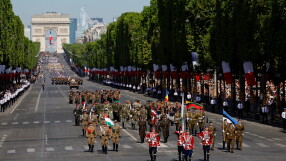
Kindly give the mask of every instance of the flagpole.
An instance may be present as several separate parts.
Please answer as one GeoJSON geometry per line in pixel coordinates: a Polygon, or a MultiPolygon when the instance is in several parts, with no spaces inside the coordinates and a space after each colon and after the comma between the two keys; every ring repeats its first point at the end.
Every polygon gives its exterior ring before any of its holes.
{"type": "Polygon", "coordinates": [[[185,131],[185,123],[184,110],[185,109],[184,102],[184,94],[182,97],[181,113],[182,127],[182,131],[185,131]]]}

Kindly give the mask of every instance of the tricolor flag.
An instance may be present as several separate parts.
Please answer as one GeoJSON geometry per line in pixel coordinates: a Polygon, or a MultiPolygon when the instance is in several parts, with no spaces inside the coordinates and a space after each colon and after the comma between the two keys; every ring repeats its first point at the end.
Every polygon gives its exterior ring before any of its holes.
{"type": "Polygon", "coordinates": [[[227,84],[231,84],[233,79],[229,64],[230,63],[228,63],[224,61],[222,61],[222,66],[224,79],[227,84]]]}
{"type": "Polygon", "coordinates": [[[223,111],[223,120],[225,120],[226,118],[228,124],[229,123],[233,123],[233,125],[239,124],[238,123],[238,121],[237,121],[233,118],[224,110],[223,111]]]}
{"type": "Polygon", "coordinates": [[[166,89],[165,97],[165,101],[168,102],[169,100],[168,96],[169,94],[168,90],[166,89]]]}
{"type": "Polygon", "coordinates": [[[53,40],[52,34],[50,29],[50,34],[49,41],[50,45],[53,45],[52,39],[53,40]]]}
{"type": "Polygon", "coordinates": [[[256,84],[255,80],[255,76],[253,68],[253,66],[252,62],[248,61],[249,62],[244,62],[243,67],[244,67],[245,77],[247,81],[248,86],[252,86],[256,84]]]}
{"type": "Polygon", "coordinates": [[[107,125],[111,127],[115,126],[114,125],[113,121],[108,117],[107,117],[105,113],[104,116],[103,116],[106,122],[106,126],[107,125]]]}
{"type": "Polygon", "coordinates": [[[157,115],[156,111],[152,108],[154,107],[151,107],[152,123],[154,125],[155,124],[157,115]]]}
{"type": "Polygon", "coordinates": [[[189,102],[186,106],[187,109],[190,109],[192,107],[198,109],[198,110],[203,109],[203,106],[201,104],[192,102],[190,104],[189,102]]]}

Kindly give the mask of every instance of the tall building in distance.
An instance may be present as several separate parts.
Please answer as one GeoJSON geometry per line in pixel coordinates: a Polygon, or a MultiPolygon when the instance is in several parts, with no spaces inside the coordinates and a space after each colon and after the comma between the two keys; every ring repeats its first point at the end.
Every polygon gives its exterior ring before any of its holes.
{"type": "Polygon", "coordinates": [[[74,44],[76,41],[76,37],[77,23],[77,18],[70,18],[70,44],[74,44]]]}
{"type": "Polygon", "coordinates": [[[93,21],[98,21],[99,23],[103,23],[103,18],[89,18],[93,21]]]}
{"type": "Polygon", "coordinates": [[[25,25],[24,29],[24,33],[25,37],[27,37],[30,41],[31,39],[31,26],[29,25],[25,25]]]}

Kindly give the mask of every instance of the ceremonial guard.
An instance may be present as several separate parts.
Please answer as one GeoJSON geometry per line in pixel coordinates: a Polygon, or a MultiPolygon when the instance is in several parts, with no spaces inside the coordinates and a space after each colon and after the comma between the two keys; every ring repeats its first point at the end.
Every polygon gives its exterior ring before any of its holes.
{"type": "Polygon", "coordinates": [[[158,148],[160,145],[160,136],[157,132],[156,134],[155,128],[152,128],[152,131],[146,135],[145,140],[146,138],[148,145],[149,143],[149,152],[151,159],[151,161],[156,161],[157,146],[158,148]]]}
{"type": "Polygon", "coordinates": [[[208,129],[210,133],[212,138],[211,143],[212,141],[211,150],[214,150],[215,139],[217,131],[215,126],[214,126],[212,121],[210,121],[208,129]]]}
{"type": "Polygon", "coordinates": [[[184,158],[183,156],[182,158],[184,148],[181,140],[182,137],[179,136],[184,135],[184,132],[182,131],[175,131],[176,136],[177,134],[178,142],[177,141],[178,149],[178,153],[179,161],[183,160],[181,159],[184,158]]]}
{"type": "Polygon", "coordinates": [[[225,148],[225,144],[227,140],[226,136],[226,132],[228,125],[227,121],[225,118],[224,120],[221,128],[223,133],[222,132],[223,140],[223,151],[225,148]]]}
{"type": "Polygon", "coordinates": [[[78,104],[76,104],[76,106],[73,111],[73,112],[75,119],[75,126],[79,126],[80,122],[80,116],[82,113],[80,109],[78,104]]]}
{"type": "Polygon", "coordinates": [[[232,121],[227,128],[226,130],[227,144],[228,151],[231,151],[231,153],[235,152],[234,151],[234,147],[235,133],[235,129],[233,123],[232,125],[232,121]],[[231,146],[231,150],[230,149],[230,144],[231,146]]]}
{"type": "Polygon", "coordinates": [[[235,131],[236,141],[237,149],[240,150],[242,149],[242,144],[244,132],[244,126],[241,121],[240,119],[238,122],[239,123],[235,125],[235,131]]]}
{"type": "Polygon", "coordinates": [[[166,116],[165,116],[161,122],[161,126],[163,134],[164,139],[164,143],[166,143],[168,139],[169,135],[170,124],[169,121],[166,116]]]}
{"type": "Polygon", "coordinates": [[[88,121],[89,117],[86,110],[85,112],[84,110],[84,114],[82,116],[81,114],[81,118],[82,132],[84,137],[86,133],[86,130],[85,132],[87,125],[88,127],[88,121]]]}
{"type": "Polygon", "coordinates": [[[86,152],[93,152],[94,145],[96,134],[97,136],[96,131],[96,129],[94,125],[93,126],[93,122],[89,122],[89,125],[86,129],[86,136],[88,140],[88,142],[89,150],[86,152]]]}
{"type": "Polygon", "coordinates": [[[144,118],[140,118],[139,125],[139,134],[141,141],[141,143],[144,143],[144,138],[146,135],[147,128],[146,121],[144,118]]]}
{"type": "Polygon", "coordinates": [[[121,131],[119,126],[116,119],[115,121],[114,119],[114,126],[112,128],[112,134],[111,138],[112,136],[113,148],[113,152],[114,150],[118,151],[118,147],[121,136],[121,131]]]}
{"type": "Polygon", "coordinates": [[[184,155],[185,161],[191,161],[191,159],[194,147],[194,138],[191,134],[190,136],[190,131],[186,131],[184,135],[180,135],[180,138],[179,138],[181,141],[183,145],[184,149],[184,155]]]}
{"type": "Polygon", "coordinates": [[[213,138],[212,140],[212,136],[211,132],[210,132],[208,127],[205,127],[205,130],[203,132],[199,133],[198,137],[201,139],[201,142],[203,146],[204,156],[204,161],[209,161],[210,151],[210,147],[213,143],[212,142],[213,138]]]}
{"type": "Polygon", "coordinates": [[[111,136],[111,131],[108,125],[107,126],[105,122],[102,122],[102,125],[100,127],[100,134],[101,140],[102,150],[104,154],[107,154],[107,150],[109,142],[109,140],[111,136]]]}

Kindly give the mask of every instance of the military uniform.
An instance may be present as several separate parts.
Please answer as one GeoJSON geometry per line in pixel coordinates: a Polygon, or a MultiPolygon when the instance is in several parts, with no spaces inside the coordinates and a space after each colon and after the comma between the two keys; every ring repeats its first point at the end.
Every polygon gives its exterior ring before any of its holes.
{"type": "Polygon", "coordinates": [[[240,123],[240,124],[235,125],[235,131],[236,141],[237,149],[240,150],[242,149],[242,143],[244,132],[244,125],[240,123]]]}
{"type": "Polygon", "coordinates": [[[134,107],[131,111],[132,118],[131,121],[132,128],[136,130],[137,128],[136,127],[138,124],[139,117],[140,113],[140,111],[139,111],[135,108],[134,107]]]}
{"type": "Polygon", "coordinates": [[[190,111],[188,110],[185,115],[186,120],[186,124],[187,130],[190,130],[191,128],[191,118],[192,120],[191,115],[192,115],[190,111]]]}
{"type": "Polygon", "coordinates": [[[156,161],[156,159],[157,147],[160,146],[160,135],[154,131],[154,130],[153,128],[152,132],[148,133],[145,138],[146,139],[148,144],[149,144],[149,152],[151,159],[151,161],[156,161]]]}
{"type": "Polygon", "coordinates": [[[107,154],[107,150],[109,142],[109,140],[111,136],[111,130],[109,129],[109,125],[108,127],[104,122],[102,126],[100,126],[100,133],[101,141],[102,149],[103,153],[107,154]]]}
{"type": "Polygon", "coordinates": [[[169,135],[170,124],[168,119],[166,118],[168,117],[164,117],[162,121],[161,122],[161,126],[163,134],[165,144],[167,142],[169,135]]]}
{"type": "Polygon", "coordinates": [[[223,138],[222,142],[223,140],[223,151],[225,148],[225,143],[227,140],[226,136],[226,132],[228,125],[227,121],[225,120],[223,123],[221,128],[223,133],[222,134],[223,138]]]}
{"type": "Polygon", "coordinates": [[[72,104],[73,104],[74,100],[74,92],[71,91],[69,94],[69,103],[72,104]]]}
{"type": "Polygon", "coordinates": [[[142,119],[140,120],[138,125],[139,127],[139,134],[141,141],[141,143],[144,143],[144,138],[146,135],[147,128],[146,121],[144,118],[140,118],[142,119]]]}
{"type": "Polygon", "coordinates": [[[75,126],[79,126],[80,120],[80,116],[82,113],[78,105],[76,105],[76,106],[73,111],[73,112],[75,119],[75,126]]]}
{"type": "Polygon", "coordinates": [[[179,127],[181,126],[180,116],[181,118],[180,112],[177,111],[174,116],[174,122],[176,127],[176,131],[179,131],[179,127]]]}
{"type": "Polygon", "coordinates": [[[197,115],[198,115],[198,122],[200,133],[203,131],[205,122],[205,116],[203,111],[201,110],[200,110],[197,115]]]}
{"type": "Polygon", "coordinates": [[[89,117],[89,122],[92,122],[94,126],[97,126],[98,124],[98,120],[97,116],[93,111],[89,117]]]}
{"type": "Polygon", "coordinates": [[[119,112],[121,109],[122,108],[118,101],[115,101],[112,106],[113,114],[113,118],[114,120],[118,120],[120,123],[119,112]]]}
{"type": "Polygon", "coordinates": [[[85,136],[86,132],[86,130],[85,132],[87,125],[88,127],[88,118],[89,120],[88,116],[89,117],[87,113],[86,114],[86,110],[82,116],[81,114],[81,120],[82,128],[83,136],[85,136]]]}
{"type": "Polygon", "coordinates": [[[227,145],[228,151],[230,151],[230,144],[231,146],[231,151],[233,154],[234,150],[234,146],[235,134],[235,129],[233,125],[234,124],[230,124],[227,128],[226,131],[227,145]]]}
{"type": "Polygon", "coordinates": [[[89,125],[86,129],[86,136],[88,139],[88,144],[89,148],[88,152],[93,152],[94,145],[96,134],[97,136],[96,131],[96,129],[92,122],[91,121],[89,125]]]}
{"type": "Polygon", "coordinates": [[[113,144],[113,150],[114,150],[118,151],[118,147],[121,135],[121,133],[120,135],[121,131],[119,125],[118,126],[116,119],[114,122],[115,124],[112,129],[113,129],[112,132],[112,137],[111,135],[113,144]]]}
{"type": "Polygon", "coordinates": [[[209,125],[208,129],[212,137],[212,141],[211,139],[212,143],[211,146],[211,150],[214,150],[214,147],[216,135],[217,131],[215,126],[214,126],[212,122],[210,122],[210,127],[209,125]]]}
{"type": "Polygon", "coordinates": [[[191,118],[190,125],[191,123],[190,127],[192,134],[192,135],[196,135],[197,133],[198,118],[198,117],[197,113],[193,112],[191,114],[191,118]]]}
{"type": "Polygon", "coordinates": [[[124,105],[122,109],[121,111],[120,109],[121,120],[123,129],[124,128],[125,130],[125,122],[127,122],[127,120],[130,114],[128,107],[127,107],[124,105]]]}

